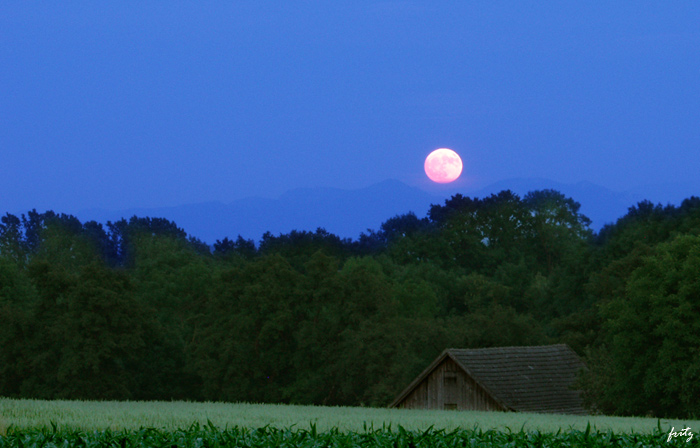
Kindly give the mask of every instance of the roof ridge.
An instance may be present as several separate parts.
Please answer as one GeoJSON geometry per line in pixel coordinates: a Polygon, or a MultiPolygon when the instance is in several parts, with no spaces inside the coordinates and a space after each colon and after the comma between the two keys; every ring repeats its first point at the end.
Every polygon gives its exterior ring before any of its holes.
{"type": "Polygon", "coordinates": [[[563,343],[557,343],[559,344],[537,345],[509,346],[486,347],[476,348],[448,348],[444,351],[482,351],[497,350],[520,349],[545,349],[559,347],[563,348],[565,347],[568,349],[573,351],[567,344],[563,343]]]}

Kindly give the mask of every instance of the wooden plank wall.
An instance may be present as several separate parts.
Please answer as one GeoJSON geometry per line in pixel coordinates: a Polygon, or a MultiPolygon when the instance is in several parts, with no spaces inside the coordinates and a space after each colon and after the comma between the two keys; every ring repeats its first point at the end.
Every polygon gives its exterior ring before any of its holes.
{"type": "Polygon", "coordinates": [[[504,410],[497,402],[470,377],[451,359],[447,358],[441,363],[419,384],[415,387],[397,407],[411,409],[444,409],[498,411],[504,410]]]}

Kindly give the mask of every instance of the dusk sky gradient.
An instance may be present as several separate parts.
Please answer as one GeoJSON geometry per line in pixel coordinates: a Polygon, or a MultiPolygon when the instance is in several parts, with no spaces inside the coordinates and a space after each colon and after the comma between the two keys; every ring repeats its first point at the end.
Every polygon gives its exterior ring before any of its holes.
{"type": "Polygon", "coordinates": [[[276,197],[289,190],[304,187],[362,188],[391,178],[433,193],[444,187],[430,183],[422,168],[428,152],[444,146],[456,150],[465,162],[462,177],[449,188],[466,193],[509,178],[543,178],[565,183],[587,181],[619,192],[645,185],[671,183],[685,195],[700,195],[700,1],[543,2],[479,1],[260,1],[201,2],[120,0],[95,2],[41,2],[5,1],[0,4],[0,212],[22,213],[32,209],[71,213],[90,208],[162,207],[210,201],[228,202],[249,196],[276,197]]]}

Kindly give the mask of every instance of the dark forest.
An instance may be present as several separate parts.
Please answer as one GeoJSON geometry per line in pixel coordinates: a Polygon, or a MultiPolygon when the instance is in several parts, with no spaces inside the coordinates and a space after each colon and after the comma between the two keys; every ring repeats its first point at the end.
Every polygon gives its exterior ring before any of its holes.
{"type": "Polygon", "coordinates": [[[642,202],[630,207],[627,214],[595,234],[574,200],[552,190],[540,190],[520,197],[507,190],[483,199],[455,195],[440,205],[433,205],[422,220],[412,213],[393,217],[354,240],[340,238],[322,229],[263,235],[260,241],[227,238],[209,246],[166,219],[133,217],[104,225],[53,212],[2,216],[0,232],[0,396],[54,399],[196,400],[367,406],[385,406],[446,347],[468,348],[566,343],[584,358],[589,368],[579,380],[592,413],[689,417],[700,415],[700,254],[700,198],[691,197],[675,207],[642,202]]]}

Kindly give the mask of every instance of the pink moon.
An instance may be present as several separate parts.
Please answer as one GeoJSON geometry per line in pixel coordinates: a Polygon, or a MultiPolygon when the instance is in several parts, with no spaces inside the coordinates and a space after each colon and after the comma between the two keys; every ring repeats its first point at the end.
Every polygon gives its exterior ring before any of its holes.
{"type": "Polygon", "coordinates": [[[425,159],[424,168],[427,175],[432,181],[439,183],[450,183],[457,179],[461,174],[463,167],[462,160],[456,152],[447,148],[440,148],[431,152],[425,159]]]}

